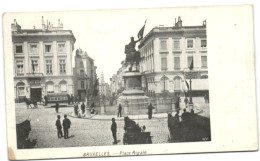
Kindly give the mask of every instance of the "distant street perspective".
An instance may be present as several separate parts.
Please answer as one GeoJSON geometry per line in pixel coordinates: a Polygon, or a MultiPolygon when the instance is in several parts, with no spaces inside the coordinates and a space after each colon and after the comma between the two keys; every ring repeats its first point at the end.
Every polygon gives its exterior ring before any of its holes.
{"type": "MultiPolygon", "coordinates": [[[[185,21],[179,16],[172,21],[172,26],[159,25],[148,29],[149,19],[145,19],[140,23],[136,24],[139,29],[133,30],[130,37],[120,37],[125,44],[119,46],[120,51],[115,51],[116,58],[111,52],[111,61],[116,59],[118,69],[111,73],[107,71],[113,64],[100,64],[102,57],[96,57],[95,53],[91,53],[77,45],[76,41],[81,35],[72,33],[80,29],[65,29],[63,24],[59,18],[56,26],[42,16],[39,19],[40,25],[31,29],[23,29],[16,19],[11,25],[12,33],[12,41],[14,57],[14,81],[17,145],[18,149],[41,148],[95,146],[113,145],[148,144],[207,141],[211,141],[210,118],[210,101],[208,79],[206,20],[201,20],[200,24],[190,25],[185,25],[185,21]]],[[[99,46],[86,44],[92,51],[99,50],[102,45],[98,42],[103,38],[98,33],[96,42],[99,46]]],[[[89,32],[87,27],[79,33],[89,32]]]]}

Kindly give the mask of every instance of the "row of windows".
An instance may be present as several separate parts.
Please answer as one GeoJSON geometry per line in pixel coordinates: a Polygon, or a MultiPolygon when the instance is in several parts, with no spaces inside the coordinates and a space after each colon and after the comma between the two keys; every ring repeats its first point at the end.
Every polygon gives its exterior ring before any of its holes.
{"type": "MultiPolygon", "coordinates": [[[[174,57],[174,69],[176,70],[180,70],[181,68],[180,61],[180,57],[174,57]]],[[[161,70],[167,70],[167,57],[161,57],[161,70]]],[[[203,68],[207,68],[207,56],[201,56],[201,67],[203,68]]],[[[194,61],[193,57],[188,57],[187,60],[188,64],[187,62],[188,67],[187,65],[188,68],[191,64],[193,58],[193,62],[194,61]]]]}
{"type": "MultiPolygon", "coordinates": [[[[168,50],[168,46],[167,43],[168,45],[167,41],[168,43],[167,39],[160,39],[160,50],[168,50]]],[[[181,43],[180,39],[173,39],[173,49],[181,49],[181,43]]],[[[191,48],[191,49],[195,47],[195,44],[193,39],[187,39],[186,48],[191,48]]],[[[202,39],[201,41],[200,39],[200,47],[203,48],[207,47],[207,41],[206,39],[202,39]]]]}
{"type": "MultiPolygon", "coordinates": [[[[38,44],[36,43],[31,43],[33,44],[29,44],[29,53],[32,54],[37,54],[38,52],[38,44]]],[[[51,43],[47,43],[45,44],[44,45],[44,53],[52,53],[53,51],[53,45],[51,43]]],[[[66,52],[66,48],[65,43],[58,43],[57,47],[58,51],[58,53],[62,53],[66,52]]],[[[23,46],[22,44],[19,44],[15,45],[15,53],[21,54],[25,51],[23,51],[23,46]]]]}
{"type": "MultiPolygon", "coordinates": [[[[17,66],[16,64],[17,71],[16,69],[17,73],[17,76],[23,76],[24,74],[24,65],[23,60],[17,60],[16,62],[17,66]]],[[[52,60],[46,60],[45,64],[46,66],[46,75],[52,75],[53,73],[53,64],[52,60]]],[[[39,61],[37,60],[31,60],[31,68],[30,68],[32,73],[38,73],[39,71],[39,61]]],[[[59,62],[59,73],[62,74],[66,74],[66,60],[64,59],[60,59],[59,62]]]]}

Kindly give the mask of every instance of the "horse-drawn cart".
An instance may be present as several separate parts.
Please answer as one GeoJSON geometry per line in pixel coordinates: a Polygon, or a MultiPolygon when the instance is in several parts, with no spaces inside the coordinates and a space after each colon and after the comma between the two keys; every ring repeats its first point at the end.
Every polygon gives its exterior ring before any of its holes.
{"type": "Polygon", "coordinates": [[[151,132],[145,132],[145,127],[144,125],[143,130],[139,125],[135,123],[136,122],[127,117],[125,117],[125,125],[124,129],[125,131],[123,139],[123,144],[151,144],[152,142],[151,136],[151,132]]]}

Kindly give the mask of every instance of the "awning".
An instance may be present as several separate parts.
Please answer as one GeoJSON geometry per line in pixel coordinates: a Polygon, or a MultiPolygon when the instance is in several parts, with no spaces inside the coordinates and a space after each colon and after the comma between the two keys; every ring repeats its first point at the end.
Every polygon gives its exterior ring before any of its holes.
{"type": "MultiPolygon", "coordinates": [[[[208,81],[208,79],[192,79],[192,90],[209,90],[208,81]]],[[[183,87],[183,91],[187,91],[187,89],[188,89],[186,84],[184,80],[182,87],[183,87]]],[[[188,82],[189,88],[190,86],[190,80],[188,79],[185,80],[188,82]]]]}

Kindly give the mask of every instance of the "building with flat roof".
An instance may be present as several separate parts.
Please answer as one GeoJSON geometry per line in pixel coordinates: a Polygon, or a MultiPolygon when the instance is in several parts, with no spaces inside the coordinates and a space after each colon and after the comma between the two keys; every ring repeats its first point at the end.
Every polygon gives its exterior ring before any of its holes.
{"type": "Polygon", "coordinates": [[[58,19],[58,26],[54,26],[49,22],[45,23],[42,16],[42,28],[40,29],[32,28],[34,29],[22,29],[15,19],[13,24],[11,24],[12,32],[12,38],[14,62],[14,83],[15,97],[17,101],[21,100],[25,97],[29,98],[35,101],[41,101],[42,97],[50,93],[63,93],[70,95],[74,93],[73,77],[72,60],[72,53],[74,49],[74,44],[76,40],[72,31],[70,30],[63,30],[63,25],[58,19]]]}
{"type": "Polygon", "coordinates": [[[139,49],[141,56],[140,67],[140,71],[143,75],[142,80],[142,86],[145,90],[147,94],[152,96],[164,94],[164,93],[171,94],[182,94],[186,92],[188,88],[185,81],[186,79],[189,85],[189,78],[192,77],[192,92],[196,95],[204,95],[208,93],[208,73],[207,48],[206,21],[203,21],[201,26],[183,26],[182,23],[181,17],[178,17],[178,19],[174,26],[168,27],[161,26],[153,28],[142,40],[139,45],[139,49]],[[190,73],[189,67],[193,61],[193,69],[190,73]]]}

